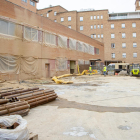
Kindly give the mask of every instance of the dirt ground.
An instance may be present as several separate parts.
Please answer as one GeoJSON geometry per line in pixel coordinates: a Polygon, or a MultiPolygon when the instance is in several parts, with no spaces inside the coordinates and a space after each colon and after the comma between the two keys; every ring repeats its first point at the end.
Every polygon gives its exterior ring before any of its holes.
{"type": "Polygon", "coordinates": [[[140,78],[136,77],[122,76],[107,76],[97,75],[89,76],[83,75],[85,76],[69,77],[61,78],[64,80],[70,80],[74,82],[73,84],[65,85],[64,84],[60,85],[55,84],[51,79],[45,79],[31,80],[21,81],[20,85],[17,81],[1,83],[0,87],[21,87],[25,88],[30,87],[37,86],[41,88],[46,89],[50,88],[55,90],[59,98],[52,102],[35,108],[31,109],[28,115],[24,117],[28,123],[28,128],[30,132],[38,133],[39,137],[39,140],[102,140],[139,140],[140,138],[140,88],[140,78]]]}

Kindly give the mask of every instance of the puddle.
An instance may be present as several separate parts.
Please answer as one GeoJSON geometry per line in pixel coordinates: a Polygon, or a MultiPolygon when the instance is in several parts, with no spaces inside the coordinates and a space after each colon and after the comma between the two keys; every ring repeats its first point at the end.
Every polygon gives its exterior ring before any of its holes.
{"type": "Polygon", "coordinates": [[[84,110],[93,111],[102,113],[106,112],[121,113],[125,113],[136,112],[140,112],[140,107],[111,107],[105,106],[91,105],[82,103],[78,103],[74,101],[69,101],[65,99],[59,98],[58,98],[53,102],[51,102],[46,105],[53,106],[58,106],[58,108],[72,108],[84,110]]]}
{"type": "Polygon", "coordinates": [[[133,128],[129,126],[124,126],[120,125],[118,128],[122,130],[129,130],[133,128]]]}

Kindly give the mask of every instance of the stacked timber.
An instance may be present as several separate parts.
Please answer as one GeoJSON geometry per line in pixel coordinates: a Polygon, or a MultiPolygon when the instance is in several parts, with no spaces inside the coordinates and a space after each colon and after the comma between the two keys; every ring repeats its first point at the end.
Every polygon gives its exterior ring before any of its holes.
{"type": "Polygon", "coordinates": [[[57,94],[55,94],[54,90],[47,89],[47,90],[36,88],[29,88],[27,89],[20,88],[16,89],[9,89],[2,91],[0,91],[0,116],[3,115],[5,115],[18,114],[23,116],[24,114],[28,114],[29,110],[29,108],[31,108],[47,103],[52,101],[56,99],[57,98],[57,94]]]}

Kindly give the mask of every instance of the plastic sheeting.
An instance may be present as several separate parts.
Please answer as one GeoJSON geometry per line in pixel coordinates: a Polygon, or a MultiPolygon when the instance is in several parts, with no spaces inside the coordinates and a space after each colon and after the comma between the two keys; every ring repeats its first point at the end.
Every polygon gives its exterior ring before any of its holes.
{"type": "Polygon", "coordinates": [[[79,58],[78,63],[79,65],[84,64],[84,60],[80,60],[79,58]]]}
{"type": "Polygon", "coordinates": [[[12,126],[15,122],[19,124],[19,126],[18,126],[14,129],[0,129],[0,140],[28,140],[29,138],[29,132],[27,128],[27,121],[23,119],[22,118],[21,116],[17,115],[10,115],[12,116],[8,116],[0,117],[0,125],[8,127],[12,126]]]}
{"type": "Polygon", "coordinates": [[[14,56],[10,55],[0,55],[0,73],[14,73],[19,74],[21,71],[25,73],[35,75],[38,71],[38,60],[37,58],[29,57],[14,56]]]}
{"type": "Polygon", "coordinates": [[[89,53],[93,55],[94,55],[94,47],[93,46],[89,46],[89,53]]]}
{"type": "Polygon", "coordinates": [[[83,52],[84,52],[84,47],[83,42],[77,42],[77,50],[83,52]]]}
{"type": "Polygon", "coordinates": [[[26,27],[24,27],[24,37],[26,40],[37,41],[38,41],[38,30],[32,28],[26,27]]]}
{"type": "Polygon", "coordinates": [[[76,45],[77,41],[73,39],[69,39],[69,48],[73,50],[76,50],[76,45]]]}
{"type": "Polygon", "coordinates": [[[96,54],[99,54],[99,50],[100,49],[96,48],[96,54]]]}
{"type": "Polygon", "coordinates": [[[84,51],[85,53],[89,53],[89,45],[88,44],[84,44],[84,51]]]}
{"type": "Polygon", "coordinates": [[[15,36],[15,29],[16,25],[14,23],[3,20],[0,19],[0,33],[10,35],[15,36]]]}
{"type": "Polygon", "coordinates": [[[56,45],[56,36],[53,34],[46,32],[44,34],[44,43],[47,44],[52,45],[56,45]]]}
{"type": "Polygon", "coordinates": [[[67,70],[67,59],[65,58],[56,58],[56,67],[57,71],[60,71],[67,70]]]}
{"type": "Polygon", "coordinates": [[[85,64],[90,64],[89,60],[85,60],[85,64]]]}
{"type": "Polygon", "coordinates": [[[59,35],[58,38],[58,46],[60,47],[67,48],[67,37],[59,35]]]}

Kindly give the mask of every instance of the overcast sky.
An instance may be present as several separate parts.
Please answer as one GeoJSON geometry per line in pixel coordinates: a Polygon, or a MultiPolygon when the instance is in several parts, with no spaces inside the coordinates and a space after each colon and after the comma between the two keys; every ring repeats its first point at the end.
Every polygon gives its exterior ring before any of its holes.
{"type": "Polygon", "coordinates": [[[55,5],[60,5],[69,11],[75,10],[79,11],[81,9],[87,9],[89,8],[97,10],[106,9],[108,9],[110,13],[115,12],[131,12],[135,11],[135,0],[38,0],[41,1],[37,4],[37,8],[40,9],[42,9],[48,7],[50,6],[48,5],[57,6],[55,5]]]}

